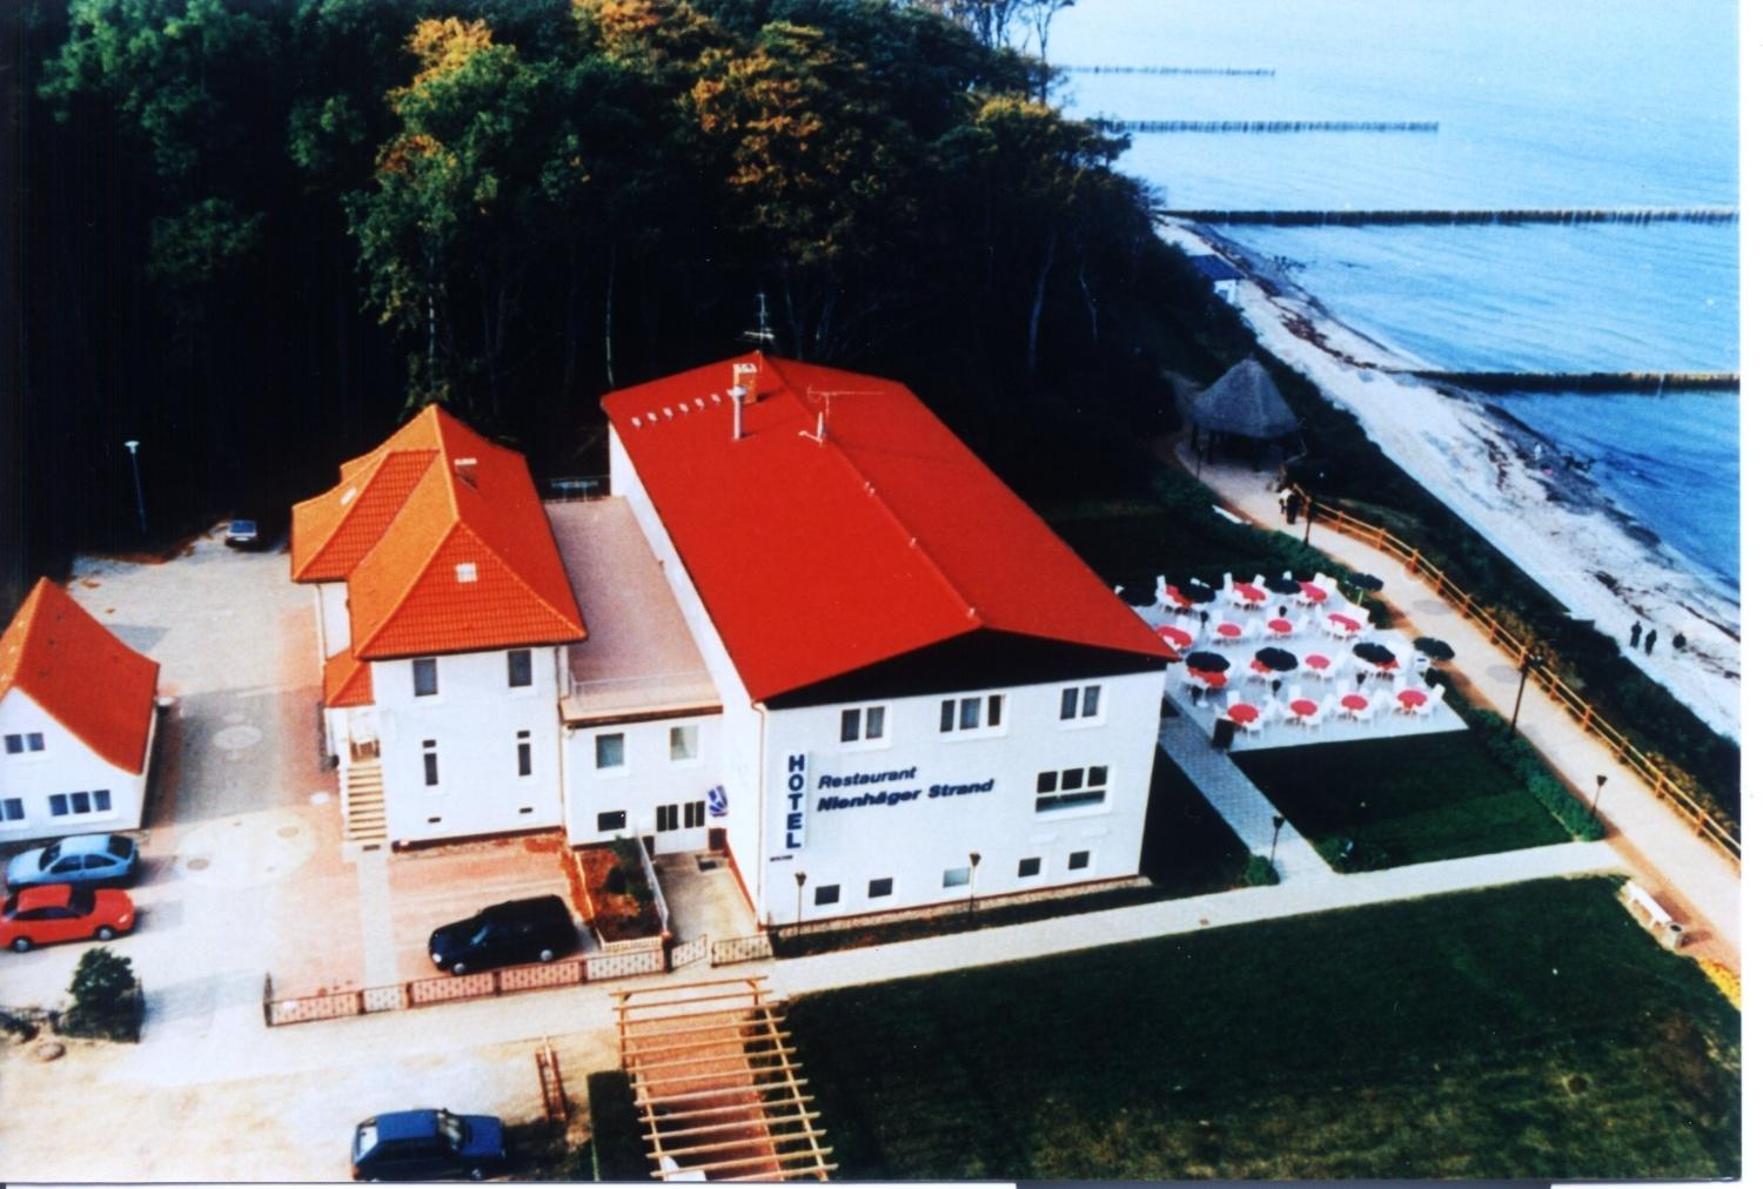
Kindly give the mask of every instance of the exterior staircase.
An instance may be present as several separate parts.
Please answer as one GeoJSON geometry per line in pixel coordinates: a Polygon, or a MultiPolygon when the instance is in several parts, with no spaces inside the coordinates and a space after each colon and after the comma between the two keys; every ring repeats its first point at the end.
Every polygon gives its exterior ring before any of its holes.
{"type": "Polygon", "coordinates": [[[384,845],[388,838],[381,763],[376,760],[352,762],[344,771],[344,843],[365,850],[377,849],[384,845]]]}

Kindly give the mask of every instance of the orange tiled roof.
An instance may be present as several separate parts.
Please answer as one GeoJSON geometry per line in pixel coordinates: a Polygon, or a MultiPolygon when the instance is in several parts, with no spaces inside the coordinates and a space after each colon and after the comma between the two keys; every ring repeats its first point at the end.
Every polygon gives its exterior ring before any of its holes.
{"type": "Polygon", "coordinates": [[[347,649],[326,660],[323,673],[324,705],[328,708],[344,708],[373,704],[373,687],[371,664],[352,656],[347,649]]]}
{"type": "Polygon", "coordinates": [[[477,434],[436,405],[427,407],[376,450],[342,465],[340,483],[332,491],[296,506],[291,550],[296,581],[348,580],[353,658],[362,660],[576,641],[587,634],[524,457],[477,434]]]}
{"type": "Polygon", "coordinates": [[[56,584],[40,578],[0,639],[0,698],[16,687],[106,761],[132,774],[144,771],[160,665],[125,645],[56,584]]]}

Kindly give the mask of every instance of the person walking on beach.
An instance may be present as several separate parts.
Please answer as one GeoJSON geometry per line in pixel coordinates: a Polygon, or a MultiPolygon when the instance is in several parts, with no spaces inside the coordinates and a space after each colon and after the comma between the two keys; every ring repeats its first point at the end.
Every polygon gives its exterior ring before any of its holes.
{"type": "Polygon", "coordinates": [[[1650,629],[1645,636],[1644,645],[1645,655],[1651,656],[1657,639],[1658,634],[1656,629],[1650,629]]]}
{"type": "Polygon", "coordinates": [[[1630,637],[1630,648],[1637,648],[1640,646],[1642,631],[1642,626],[1639,621],[1635,621],[1631,626],[1630,637]]]}
{"type": "Polygon", "coordinates": [[[1672,638],[1672,645],[1674,650],[1681,651],[1687,646],[1687,639],[1684,633],[1680,631],[1672,638]]]}

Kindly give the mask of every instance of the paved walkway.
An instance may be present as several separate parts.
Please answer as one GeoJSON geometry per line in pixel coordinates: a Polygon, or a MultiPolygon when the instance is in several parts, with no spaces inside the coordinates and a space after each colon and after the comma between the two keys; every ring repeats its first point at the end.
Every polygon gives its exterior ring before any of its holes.
{"type": "MultiPolygon", "coordinates": [[[[1739,969],[1740,873],[1737,865],[1711,844],[1697,837],[1690,825],[1597,741],[1579,728],[1573,717],[1539,690],[1528,689],[1520,711],[1519,728],[1582,798],[1589,800],[1597,774],[1609,776],[1597,806],[1618,852],[1627,855],[1665,908],[1687,926],[1689,949],[1739,969]]],[[[1502,652],[1416,575],[1371,546],[1319,525],[1312,526],[1310,543],[1352,569],[1372,573],[1386,582],[1380,596],[1402,615],[1413,634],[1439,637],[1451,643],[1458,654],[1450,667],[1491,705],[1510,712],[1518,687],[1518,671],[1502,652]]],[[[1302,537],[1303,523],[1287,527],[1279,515],[1273,473],[1213,462],[1204,468],[1203,479],[1238,513],[1264,527],[1302,537]]],[[[1183,464],[1195,470],[1184,448],[1179,448],[1183,464]]]]}
{"type": "Polygon", "coordinates": [[[1224,752],[1211,747],[1207,733],[1187,713],[1164,717],[1160,733],[1161,746],[1225,820],[1253,854],[1272,854],[1282,882],[1340,878],[1294,828],[1280,830],[1280,845],[1274,850],[1272,821],[1277,809],[1224,752]]]}

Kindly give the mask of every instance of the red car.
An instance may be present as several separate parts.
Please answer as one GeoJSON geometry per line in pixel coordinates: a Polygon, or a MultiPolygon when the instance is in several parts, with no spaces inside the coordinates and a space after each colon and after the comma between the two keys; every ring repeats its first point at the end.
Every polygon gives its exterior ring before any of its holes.
{"type": "Polygon", "coordinates": [[[129,896],[123,891],[55,884],[20,890],[7,897],[0,909],[0,944],[22,953],[36,945],[90,938],[106,941],[131,930],[135,922],[135,909],[129,896]]]}

